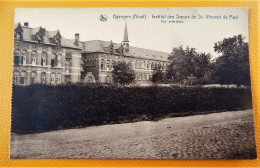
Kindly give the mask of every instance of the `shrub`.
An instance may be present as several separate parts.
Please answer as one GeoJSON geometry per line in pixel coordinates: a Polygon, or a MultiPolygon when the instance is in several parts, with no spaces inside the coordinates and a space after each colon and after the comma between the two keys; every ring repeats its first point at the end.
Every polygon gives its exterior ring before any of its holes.
{"type": "Polygon", "coordinates": [[[176,114],[188,113],[192,114],[197,112],[210,111],[219,111],[252,108],[251,91],[249,88],[211,88],[189,87],[184,88],[180,87],[159,87],[155,86],[149,87],[121,87],[97,85],[61,85],[57,86],[41,85],[32,85],[30,86],[13,86],[12,113],[12,131],[19,133],[39,132],[44,131],[96,125],[127,122],[142,120],[157,120],[173,113],[176,114]]]}

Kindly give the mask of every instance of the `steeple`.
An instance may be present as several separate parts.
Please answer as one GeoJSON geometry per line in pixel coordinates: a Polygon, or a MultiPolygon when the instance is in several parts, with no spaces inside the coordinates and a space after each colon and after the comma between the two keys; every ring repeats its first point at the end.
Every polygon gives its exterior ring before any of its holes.
{"type": "Polygon", "coordinates": [[[127,25],[125,22],[125,26],[124,35],[123,42],[129,42],[128,38],[127,25]]]}
{"type": "Polygon", "coordinates": [[[125,52],[128,52],[129,50],[129,45],[128,34],[127,29],[127,25],[125,22],[124,36],[122,43],[122,46],[125,52]]]}

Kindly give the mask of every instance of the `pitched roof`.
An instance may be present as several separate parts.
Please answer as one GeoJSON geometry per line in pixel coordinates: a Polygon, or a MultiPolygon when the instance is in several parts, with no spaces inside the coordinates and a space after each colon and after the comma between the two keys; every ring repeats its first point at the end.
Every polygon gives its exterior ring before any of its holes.
{"type": "MultiPolygon", "coordinates": [[[[128,52],[124,52],[124,55],[138,58],[150,59],[155,60],[168,61],[168,56],[171,54],[169,53],[158,51],[147,49],[135,47],[130,46],[128,52]]],[[[111,44],[111,41],[92,40],[93,41],[88,41],[84,42],[84,47],[83,52],[87,53],[100,52],[104,53],[108,53],[109,51],[108,49],[111,44]]],[[[114,49],[118,49],[121,47],[121,43],[112,43],[114,47],[114,49]]]]}
{"type": "MultiPolygon", "coordinates": [[[[25,41],[37,42],[32,39],[33,34],[34,36],[41,28],[42,27],[33,28],[22,26],[23,31],[22,33],[24,42],[25,41]]],[[[61,46],[65,47],[69,47],[74,48],[83,49],[83,43],[81,42],[77,43],[80,45],[76,46],[75,43],[74,45],[75,39],[68,39],[62,36],[61,37],[61,41],[60,39],[61,45],[61,46]]],[[[55,44],[51,42],[51,38],[52,38],[57,34],[59,30],[55,30],[57,31],[45,31],[45,35],[43,36],[43,40],[44,44],[51,44],[55,45],[55,44]]],[[[15,29],[16,29],[19,24],[15,24],[15,29]]]]}

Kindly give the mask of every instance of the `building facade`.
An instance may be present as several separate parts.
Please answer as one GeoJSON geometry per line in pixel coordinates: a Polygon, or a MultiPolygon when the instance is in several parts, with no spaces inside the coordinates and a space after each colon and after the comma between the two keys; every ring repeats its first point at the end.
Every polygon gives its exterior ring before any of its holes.
{"type": "Polygon", "coordinates": [[[127,26],[125,25],[124,35],[122,43],[114,43],[111,41],[106,41],[96,40],[83,42],[79,40],[79,34],[75,34],[75,39],[67,39],[60,34],[59,30],[55,31],[46,31],[43,27],[35,28],[30,28],[26,22],[23,26],[19,23],[15,25],[14,40],[14,55],[13,84],[20,85],[25,85],[37,83],[50,84],[76,83],[80,82],[87,83],[113,83],[112,71],[114,65],[118,62],[127,62],[135,72],[136,79],[136,83],[144,83],[149,82],[153,74],[153,70],[159,67],[164,71],[169,63],[168,59],[169,53],[162,52],[140,48],[130,46],[128,38],[127,26]],[[83,74],[83,66],[85,70],[83,74]]]}

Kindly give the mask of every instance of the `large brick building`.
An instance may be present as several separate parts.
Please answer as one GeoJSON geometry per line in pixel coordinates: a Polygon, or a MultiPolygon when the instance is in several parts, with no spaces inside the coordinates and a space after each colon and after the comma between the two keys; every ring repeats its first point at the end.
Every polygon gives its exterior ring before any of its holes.
{"type": "Polygon", "coordinates": [[[160,67],[165,70],[168,63],[168,57],[169,53],[162,52],[140,48],[130,46],[128,38],[127,26],[125,26],[124,36],[122,43],[114,43],[111,41],[104,41],[96,40],[83,42],[79,40],[79,34],[75,34],[75,39],[67,39],[60,34],[59,30],[55,31],[48,31],[41,27],[37,28],[30,28],[26,22],[23,26],[19,23],[15,25],[14,40],[14,59],[13,84],[23,85],[35,83],[54,84],[60,84],[70,82],[75,83],[79,82],[94,83],[112,83],[113,79],[112,75],[113,65],[117,62],[125,62],[130,64],[135,73],[137,83],[144,83],[149,81],[155,68],[160,67]],[[82,73],[83,65],[85,68],[87,73],[82,73]]]}

